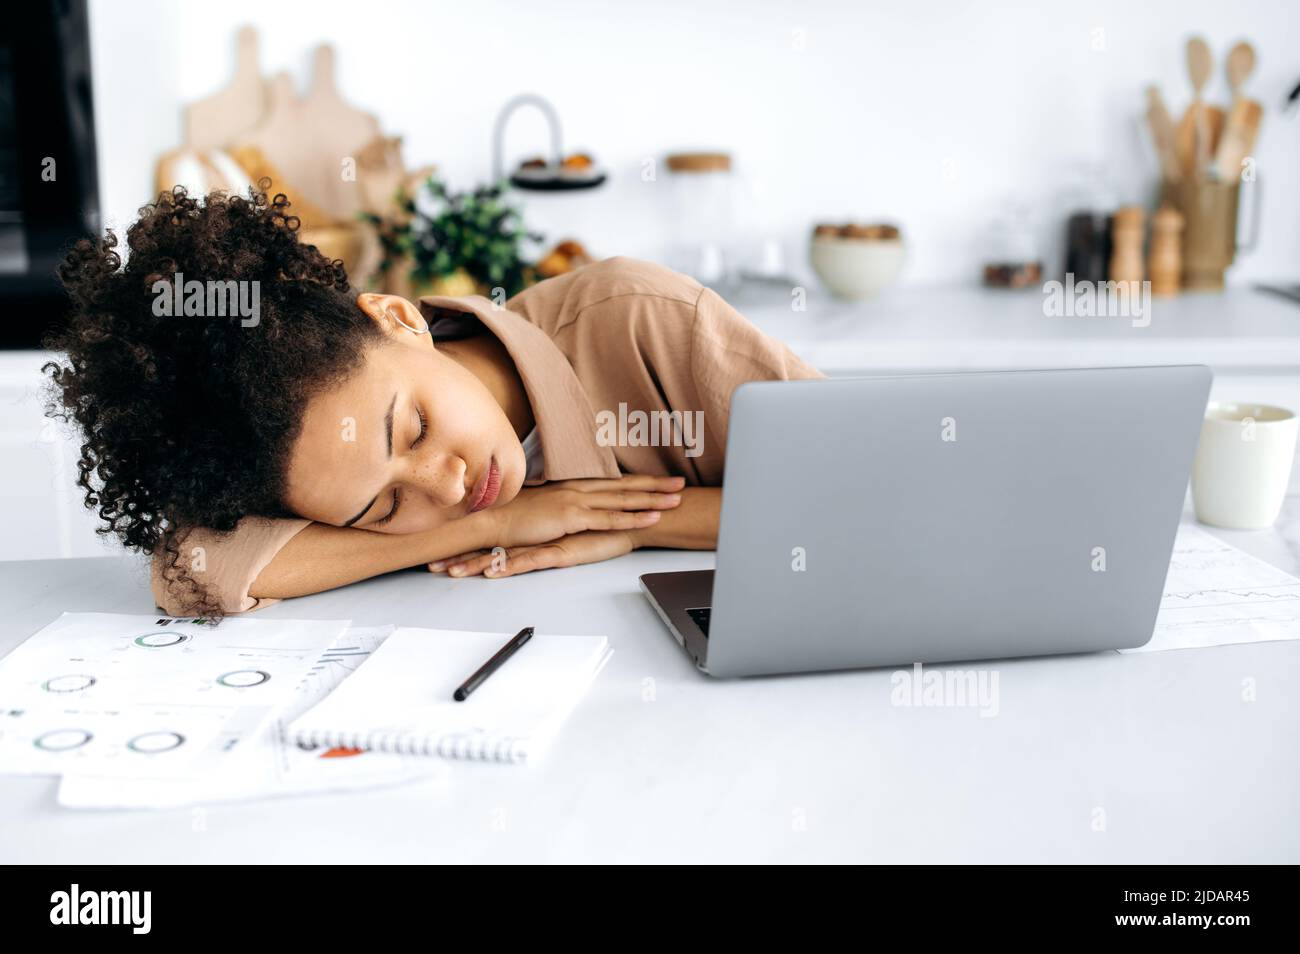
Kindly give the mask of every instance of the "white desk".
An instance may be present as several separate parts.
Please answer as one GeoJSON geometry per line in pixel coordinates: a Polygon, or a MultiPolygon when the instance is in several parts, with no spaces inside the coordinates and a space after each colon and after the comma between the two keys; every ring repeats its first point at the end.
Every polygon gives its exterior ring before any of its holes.
{"type": "MultiPolygon", "coordinates": [[[[530,623],[542,630],[606,633],[617,653],[542,764],[530,768],[456,763],[447,784],[154,812],[71,812],[55,805],[55,779],[0,777],[0,863],[484,861],[1300,862],[1300,758],[1300,641],[1125,656],[1109,653],[999,663],[1000,713],[983,719],[975,709],[905,708],[890,705],[890,670],[718,682],[696,672],[636,588],[638,572],[711,566],[712,553],[641,552],[614,562],[495,581],[403,573],[271,608],[265,617],[350,617],[358,622],[511,630],[530,623]],[[1243,678],[1256,679],[1258,702],[1242,702],[1243,678]],[[1104,811],[1105,831],[1093,831],[1096,808],[1104,811]]],[[[0,563],[0,592],[9,611],[0,626],[0,654],[64,611],[152,612],[142,567],[124,558],[0,563]]],[[[1294,572],[1300,565],[1300,497],[1291,497],[1279,531],[1223,534],[1224,538],[1294,572]]]]}

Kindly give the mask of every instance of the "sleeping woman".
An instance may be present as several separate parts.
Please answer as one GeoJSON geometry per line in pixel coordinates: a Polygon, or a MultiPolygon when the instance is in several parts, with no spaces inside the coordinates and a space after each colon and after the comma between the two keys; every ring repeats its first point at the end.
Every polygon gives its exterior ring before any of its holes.
{"type": "Polygon", "coordinates": [[[821,377],[820,373],[751,325],[714,292],[661,266],[617,257],[535,285],[502,304],[478,296],[406,298],[351,290],[342,267],[301,242],[283,195],[190,197],[180,189],[160,196],[127,231],[125,256],[112,233],[77,244],[59,271],[72,301],[70,320],[46,343],[60,358],[45,366],[55,385],[55,413],[80,425],[79,483],[87,504],[128,547],[152,555],[153,597],[170,614],[222,616],[414,566],[461,576],[497,577],[611,559],[640,547],[711,549],[716,543],[730,395],[744,381],[821,377]],[[256,308],[242,316],[167,315],[158,298],[194,281],[236,282],[256,308]]]}

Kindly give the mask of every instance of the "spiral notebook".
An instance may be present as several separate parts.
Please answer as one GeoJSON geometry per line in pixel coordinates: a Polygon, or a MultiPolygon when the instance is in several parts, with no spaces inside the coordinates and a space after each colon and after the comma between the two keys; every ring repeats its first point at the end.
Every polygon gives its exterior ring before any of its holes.
{"type": "Polygon", "coordinates": [[[515,634],[511,633],[399,628],[339,687],[289,726],[289,735],[298,745],[353,748],[403,754],[517,763],[537,761],[612,654],[606,637],[537,633],[463,702],[453,702],[453,692],[515,634]]]}

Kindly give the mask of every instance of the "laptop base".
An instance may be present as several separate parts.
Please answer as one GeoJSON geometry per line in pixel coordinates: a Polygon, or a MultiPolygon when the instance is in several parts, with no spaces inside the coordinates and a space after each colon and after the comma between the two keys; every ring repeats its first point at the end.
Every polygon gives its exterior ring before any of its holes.
{"type": "Polygon", "coordinates": [[[707,673],[708,636],[696,621],[697,612],[693,615],[691,611],[706,610],[711,607],[714,576],[714,570],[701,570],[643,574],[639,578],[641,586],[649,601],[678,642],[701,670],[707,673]]]}

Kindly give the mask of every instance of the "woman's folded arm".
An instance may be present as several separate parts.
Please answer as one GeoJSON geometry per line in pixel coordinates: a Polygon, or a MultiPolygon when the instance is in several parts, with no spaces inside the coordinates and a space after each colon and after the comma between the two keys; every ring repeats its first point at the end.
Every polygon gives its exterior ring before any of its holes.
{"type": "Polygon", "coordinates": [[[491,546],[496,523],[489,511],[446,523],[430,531],[400,535],[331,526],[298,519],[247,518],[228,534],[197,528],[178,537],[176,567],[168,572],[166,552],[155,553],[152,565],[152,588],[156,603],[171,615],[189,615],[212,603],[228,614],[253,611],[284,598],[308,595],[455,554],[471,548],[491,546]]]}
{"type": "Polygon", "coordinates": [[[336,527],[318,523],[311,523],[286,543],[257,575],[249,589],[249,595],[256,600],[275,600],[312,594],[397,570],[424,564],[475,548],[492,546],[495,538],[495,522],[489,511],[451,521],[432,530],[406,534],[387,534],[366,530],[336,527]]]}
{"type": "Polygon", "coordinates": [[[394,571],[497,546],[529,546],[588,531],[638,531],[649,527],[680,504],[683,481],[680,477],[628,475],[619,478],[571,480],[524,488],[510,503],[456,518],[429,530],[402,534],[377,532],[293,519],[244,518],[230,534],[201,529],[185,533],[177,543],[177,567],[191,582],[167,580],[177,572],[164,573],[165,554],[154,556],[153,589],[157,604],[175,615],[190,615],[202,597],[228,613],[247,612],[284,598],[308,595],[394,571]]]}

